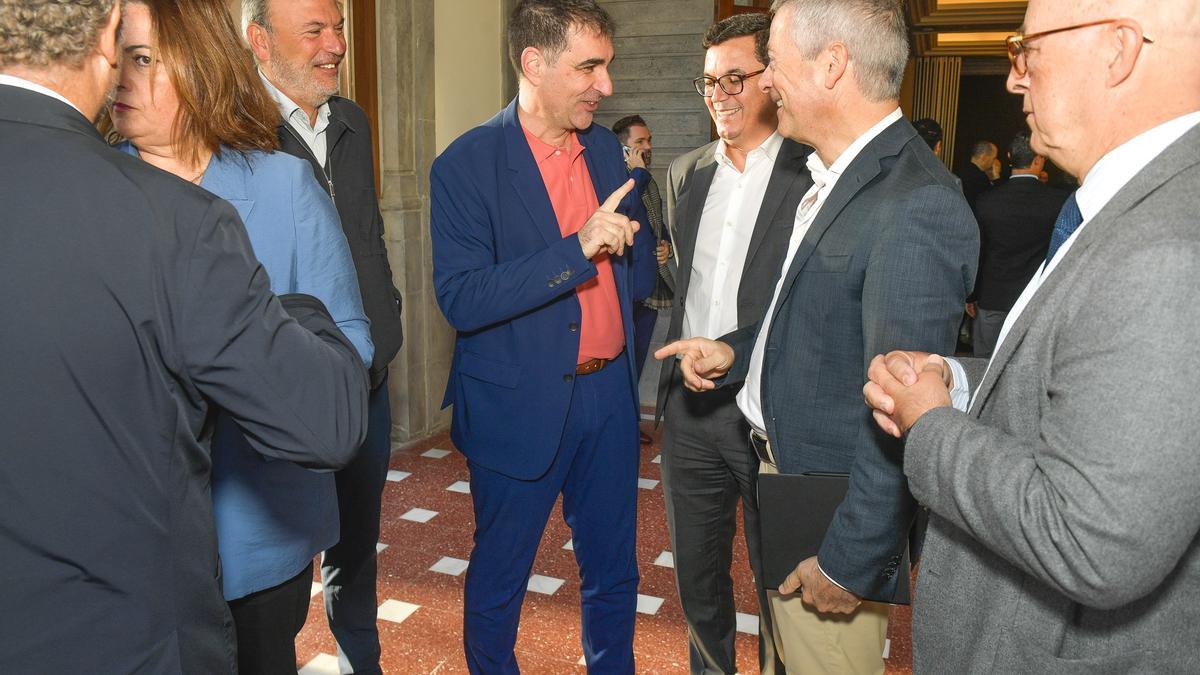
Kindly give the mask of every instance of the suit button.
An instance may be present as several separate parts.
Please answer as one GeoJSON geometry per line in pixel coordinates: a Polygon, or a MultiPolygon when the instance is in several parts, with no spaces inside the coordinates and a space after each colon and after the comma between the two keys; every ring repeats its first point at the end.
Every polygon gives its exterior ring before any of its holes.
{"type": "Polygon", "coordinates": [[[570,271],[565,271],[560,274],[559,279],[561,281],[565,281],[569,279],[571,275],[570,271]]]}
{"type": "Polygon", "coordinates": [[[571,332],[578,332],[579,328],[579,327],[578,323],[573,322],[568,324],[568,330],[571,332]]]}
{"type": "Polygon", "coordinates": [[[548,287],[552,288],[557,285],[558,281],[557,279],[553,279],[548,282],[548,287]]]}
{"type": "Polygon", "coordinates": [[[574,379],[574,375],[570,374],[565,374],[563,377],[563,381],[569,383],[574,379]]]}

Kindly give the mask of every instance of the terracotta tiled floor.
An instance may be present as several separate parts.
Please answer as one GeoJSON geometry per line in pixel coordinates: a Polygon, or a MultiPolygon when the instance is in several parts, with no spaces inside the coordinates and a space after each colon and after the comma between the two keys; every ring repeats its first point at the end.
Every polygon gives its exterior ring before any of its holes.
{"type": "MultiPolygon", "coordinates": [[[[464,458],[457,453],[427,452],[433,449],[453,450],[445,434],[393,454],[391,465],[393,472],[385,489],[379,568],[380,631],[385,672],[405,674],[466,673],[461,647],[462,575],[432,570],[433,566],[454,573],[469,557],[473,524],[470,499],[459,482],[469,479],[464,458]],[[414,508],[437,514],[416,512],[425,522],[409,519],[414,508]]],[[[664,513],[657,442],[642,448],[641,477],[655,482],[639,492],[638,556],[641,575],[641,604],[636,626],[635,651],[638,673],[687,673],[686,628],[674,588],[672,569],[654,564],[669,547],[664,513]]],[[[527,593],[516,651],[523,673],[552,675],[587,672],[580,661],[578,575],[572,552],[564,548],[571,536],[557,507],[546,530],[533,572],[562,583],[552,594],[527,593]]],[[[336,673],[335,647],[326,625],[319,588],[315,583],[307,625],[297,641],[297,655],[302,674],[336,673]]],[[[911,673],[908,609],[893,611],[888,673],[911,673]]],[[[744,544],[739,533],[734,562],[737,610],[754,618],[756,609],[744,544]]],[[[755,634],[737,633],[738,664],[742,673],[757,673],[755,634]]]]}

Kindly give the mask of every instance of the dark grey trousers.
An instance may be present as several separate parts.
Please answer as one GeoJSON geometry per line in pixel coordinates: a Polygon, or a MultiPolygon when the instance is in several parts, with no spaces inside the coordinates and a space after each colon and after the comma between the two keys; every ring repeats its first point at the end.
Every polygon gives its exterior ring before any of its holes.
{"type": "Polygon", "coordinates": [[[749,444],[748,427],[734,400],[735,391],[719,390],[698,394],[686,390],[677,377],[666,403],[662,456],[662,480],[678,590],[689,631],[690,673],[737,673],[735,650],[736,620],[731,571],[738,499],[742,502],[746,536],[760,610],[759,660],[761,673],[784,673],[770,636],[770,614],[764,589],[759,584],[761,564],[756,486],[758,462],[749,444]]]}
{"type": "Polygon", "coordinates": [[[990,357],[995,347],[1004,322],[1009,311],[1000,311],[977,308],[973,332],[973,355],[982,358],[990,357]]]}

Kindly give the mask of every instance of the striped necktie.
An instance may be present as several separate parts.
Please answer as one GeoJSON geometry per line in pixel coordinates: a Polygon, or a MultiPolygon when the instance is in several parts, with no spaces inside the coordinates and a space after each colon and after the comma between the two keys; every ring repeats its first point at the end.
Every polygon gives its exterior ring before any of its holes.
{"type": "Polygon", "coordinates": [[[1059,248],[1064,244],[1082,223],[1083,218],[1073,191],[1064,204],[1058,216],[1054,226],[1051,239],[1045,261],[1046,267],[1050,264],[1059,248]]]}

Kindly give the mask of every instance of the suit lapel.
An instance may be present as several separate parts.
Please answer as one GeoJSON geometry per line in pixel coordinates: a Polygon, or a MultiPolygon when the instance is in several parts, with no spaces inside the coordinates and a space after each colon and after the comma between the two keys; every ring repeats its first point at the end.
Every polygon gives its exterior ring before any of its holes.
{"type": "Polygon", "coordinates": [[[702,155],[697,162],[686,185],[687,189],[681,197],[676,210],[682,217],[676,243],[679,249],[679,266],[676,291],[682,297],[686,297],[699,227],[708,193],[717,168],[714,153],[717,144],[713,144],[709,151],[702,155]]]}
{"type": "Polygon", "coordinates": [[[1091,246],[1107,237],[1110,230],[1116,227],[1122,216],[1153,192],[1180,172],[1200,162],[1200,127],[1195,127],[1169,147],[1126,184],[1087,225],[1050,275],[1030,300],[1011,328],[991,360],[983,378],[974,392],[970,414],[978,415],[1001,375],[1023,340],[1033,322],[1043,311],[1047,311],[1048,300],[1059,286],[1073,279],[1079,267],[1086,264],[1085,253],[1091,246]]]}
{"type": "Polygon", "coordinates": [[[773,322],[784,304],[798,275],[815,249],[817,244],[847,205],[863,188],[880,173],[881,139],[877,138],[867,145],[841,175],[806,233],[787,271],[771,320],[773,322]]]}
{"type": "Polygon", "coordinates": [[[503,113],[503,124],[506,155],[506,161],[515,195],[527,211],[533,224],[548,244],[552,244],[562,239],[556,215],[540,173],[519,121],[516,110],[516,98],[503,113]]]}
{"type": "Polygon", "coordinates": [[[806,170],[807,149],[786,139],[778,150],[780,154],[774,166],[756,221],[745,259],[741,278],[746,279],[757,252],[782,206],[789,191],[799,182],[805,192],[812,184],[810,175],[806,170]]]}

